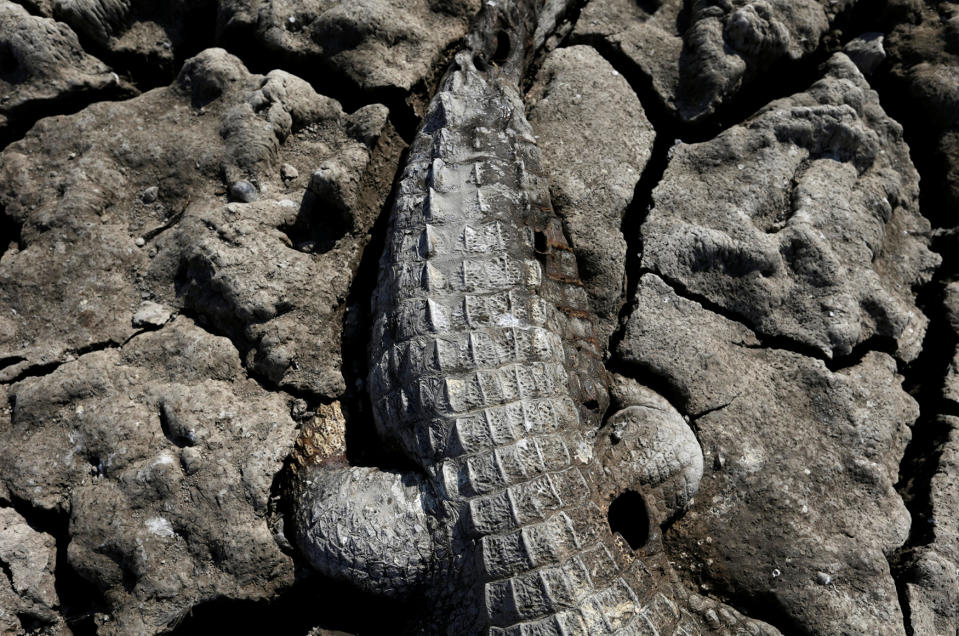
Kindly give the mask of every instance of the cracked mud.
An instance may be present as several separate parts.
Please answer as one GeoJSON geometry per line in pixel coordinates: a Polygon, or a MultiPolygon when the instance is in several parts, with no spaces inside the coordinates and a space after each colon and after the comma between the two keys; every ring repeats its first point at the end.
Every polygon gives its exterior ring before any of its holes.
{"type": "Polygon", "coordinates": [[[0,385],[0,634],[189,634],[228,629],[274,633],[688,633],[942,634],[959,632],[959,6],[939,0],[550,0],[284,1],[0,0],[0,385]]]}

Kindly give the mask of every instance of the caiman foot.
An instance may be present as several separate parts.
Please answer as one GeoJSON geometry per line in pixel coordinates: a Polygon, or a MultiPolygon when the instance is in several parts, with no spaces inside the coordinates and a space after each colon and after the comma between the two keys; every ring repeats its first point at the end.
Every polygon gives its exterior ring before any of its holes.
{"type": "Polygon", "coordinates": [[[347,581],[366,591],[395,598],[402,598],[419,586],[430,570],[435,553],[425,506],[425,493],[421,479],[417,474],[386,471],[375,468],[347,466],[342,456],[325,457],[311,451],[316,430],[329,427],[321,418],[334,419],[342,416],[338,408],[323,410],[320,421],[305,426],[293,455],[295,476],[293,525],[295,542],[300,552],[315,570],[329,577],[347,581]]]}
{"type": "Polygon", "coordinates": [[[703,472],[703,454],[695,435],[680,413],[673,408],[665,398],[634,381],[623,377],[613,376],[612,393],[622,408],[611,416],[596,441],[595,451],[603,472],[603,488],[611,498],[629,490],[640,493],[660,523],[673,518],[685,509],[697,491],[703,472]]]}

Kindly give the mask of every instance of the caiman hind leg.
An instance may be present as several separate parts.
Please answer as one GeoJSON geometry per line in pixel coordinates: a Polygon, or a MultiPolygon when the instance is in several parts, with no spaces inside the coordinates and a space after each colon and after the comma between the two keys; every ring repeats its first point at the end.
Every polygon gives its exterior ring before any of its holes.
{"type": "Polygon", "coordinates": [[[343,454],[330,456],[322,448],[316,431],[342,424],[334,420],[342,417],[338,408],[324,408],[317,422],[305,425],[293,454],[294,540],[300,552],[315,570],[329,577],[350,582],[359,588],[375,594],[402,599],[419,588],[433,567],[434,549],[427,506],[430,500],[424,480],[414,472],[405,473],[347,465],[343,454]]]}
{"type": "MultiPolygon", "coordinates": [[[[631,547],[646,555],[658,553],[659,560],[664,559],[660,525],[675,518],[692,504],[704,473],[703,454],[695,435],[683,416],[662,396],[632,379],[610,373],[610,392],[615,412],[608,420],[595,443],[603,493],[612,504],[610,508],[611,529],[628,536],[631,531],[643,537],[637,542],[634,535],[624,537],[631,547]]],[[[673,636],[690,636],[699,634],[773,636],[780,634],[775,628],[761,621],[746,617],[731,606],[687,588],[670,568],[660,583],[669,593],[657,599],[661,602],[653,609],[667,618],[669,609],[681,615],[673,636]]]]}
{"type": "Polygon", "coordinates": [[[630,490],[642,495],[650,509],[650,517],[661,523],[673,518],[684,510],[698,490],[703,473],[703,453],[695,435],[681,414],[662,396],[633,380],[619,376],[611,376],[614,402],[619,408],[608,420],[596,441],[595,450],[603,475],[603,482],[609,496],[613,497],[630,490]]]}

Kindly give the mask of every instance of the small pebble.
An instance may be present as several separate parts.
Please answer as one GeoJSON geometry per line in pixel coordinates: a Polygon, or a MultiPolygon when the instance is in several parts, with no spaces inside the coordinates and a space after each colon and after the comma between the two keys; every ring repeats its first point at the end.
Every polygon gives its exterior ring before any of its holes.
{"type": "Polygon", "coordinates": [[[152,186],[144,190],[141,194],[141,201],[146,204],[152,203],[156,201],[158,197],[158,186],[152,186]]]}
{"type": "Polygon", "coordinates": [[[170,318],[172,314],[171,310],[159,304],[152,301],[143,301],[134,315],[132,322],[134,327],[159,327],[166,323],[170,318]]]}
{"type": "Polygon", "coordinates": [[[822,572],[817,572],[816,577],[816,582],[821,585],[829,585],[832,581],[831,577],[828,573],[822,572]]]}
{"type": "Polygon", "coordinates": [[[285,181],[291,180],[295,180],[298,176],[298,171],[292,164],[284,163],[281,167],[281,178],[285,181]]]}
{"type": "Polygon", "coordinates": [[[191,446],[183,448],[180,452],[180,460],[183,470],[187,475],[191,475],[195,473],[201,468],[202,458],[199,450],[191,446]]]}
{"type": "Polygon", "coordinates": [[[143,247],[145,244],[145,239],[142,237],[137,237],[135,240],[135,244],[139,247],[143,247]]]}
{"type": "Polygon", "coordinates": [[[237,201],[245,203],[253,202],[257,199],[258,193],[255,187],[249,181],[241,180],[231,184],[229,188],[229,197],[231,201],[237,201]]]}
{"type": "Polygon", "coordinates": [[[771,573],[772,577],[774,578],[778,578],[781,574],[780,570],[778,569],[774,569],[771,573]]]}
{"type": "Polygon", "coordinates": [[[294,419],[303,419],[309,414],[309,405],[305,400],[301,399],[294,400],[291,410],[291,414],[294,419]]]}

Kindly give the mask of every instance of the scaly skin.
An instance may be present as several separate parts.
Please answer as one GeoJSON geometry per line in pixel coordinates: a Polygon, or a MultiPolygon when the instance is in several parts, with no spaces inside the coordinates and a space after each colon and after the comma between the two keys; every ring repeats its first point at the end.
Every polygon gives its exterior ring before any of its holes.
{"type": "MultiPolygon", "coordinates": [[[[592,440],[608,402],[605,374],[575,260],[549,202],[548,186],[517,85],[524,64],[507,61],[502,69],[484,63],[474,48],[459,54],[433,101],[410,151],[390,221],[375,300],[368,386],[378,432],[384,441],[398,447],[420,470],[404,475],[367,468],[312,465],[308,440],[300,443],[295,460],[300,478],[293,517],[298,548],[318,570],[377,592],[400,597],[421,589],[432,611],[416,629],[424,633],[487,634],[667,634],[699,631],[659,548],[657,526],[667,512],[653,508],[650,544],[635,552],[607,525],[607,507],[616,492],[604,481],[592,440]]],[[[690,497],[687,466],[680,466],[683,476],[683,503],[690,497]]],[[[690,456],[665,448],[651,451],[652,456],[690,456]]],[[[644,467],[635,468],[637,489],[644,483],[644,467]]]]}

